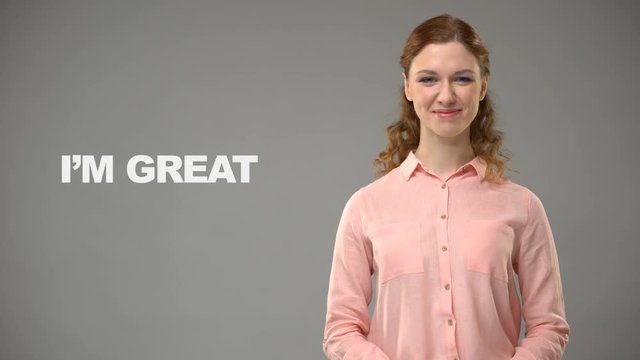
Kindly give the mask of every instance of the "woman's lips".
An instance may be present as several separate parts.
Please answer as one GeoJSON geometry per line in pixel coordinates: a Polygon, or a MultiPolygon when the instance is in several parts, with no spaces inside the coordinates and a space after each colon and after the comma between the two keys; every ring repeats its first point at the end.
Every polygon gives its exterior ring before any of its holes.
{"type": "Polygon", "coordinates": [[[459,110],[438,110],[434,113],[439,117],[447,118],[455,116],[461,111],[459,110]]]}

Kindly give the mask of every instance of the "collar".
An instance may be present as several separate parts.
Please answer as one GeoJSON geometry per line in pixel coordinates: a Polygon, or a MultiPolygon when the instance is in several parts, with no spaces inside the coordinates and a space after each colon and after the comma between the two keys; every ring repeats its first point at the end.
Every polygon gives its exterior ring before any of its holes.
{"type": "MultiPolygon", "coordinates": [[[[401,163],[400,167],[400,171],[404,179],[408,181],[418,165],[422,167],[425,171],[428,171],[425,165],[416,157],[414,151],[416,150],[411,150],[408,154],[405,160],[401,163]]],[[[486,170],[486,162],[482,159],[476,155],[472,160],[465,164],[455,171],[457,172],[464,169],[474,168],[475,172],[478,177],[483,178],[486,170]]]]}

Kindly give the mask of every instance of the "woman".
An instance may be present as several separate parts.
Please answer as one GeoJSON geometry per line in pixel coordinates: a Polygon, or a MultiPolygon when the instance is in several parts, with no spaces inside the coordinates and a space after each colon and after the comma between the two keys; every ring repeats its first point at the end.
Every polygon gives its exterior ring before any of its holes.
{"type": "Polygon", "coordinates": [[[534,193],[504,177],[506,155],[501,152],[502,133],[494,129],[494,114],[487,90],[490,72],[488,52],[471,26],[460,19],[445,14],[426,21],[414,29],[407,41],[400,61],[403,71],[402,113],[399,120],[387,128],[389,144],[376,160],[380,178],[355,192],[346,203],[337,231],[329,287],[323,350],[329,359],[409,360],[418,359],[485,360],[510,359],[561,359],[571,331],[566,320],[559,266],[553,236],[541,201],[534,193]],[[372,298],[372,274],[375,282],[376,307],[370,318],[367,310],[372,298]],[[518,343],[522,318],[526,323],[526,336],[518,343]],[[517,273],[521,294],[520,301],[514,280],[517,273]]]}

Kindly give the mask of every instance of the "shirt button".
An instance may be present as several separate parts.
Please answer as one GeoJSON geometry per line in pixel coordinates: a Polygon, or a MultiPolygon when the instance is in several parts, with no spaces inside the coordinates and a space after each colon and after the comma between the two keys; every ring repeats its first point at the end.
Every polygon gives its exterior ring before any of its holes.
{"type": "Polygon", "coordinates": [[[445,284],[444,288],[447,290],[451,289],[450,288],[450,284],[446,283],[448,284],[445,284]]]}
{"type": "Polygon", "coordinates": [[[449,319],[448,321],[448,325],[451,326],[453,325],[453,320],[449,319]]]}
{"type": "Polygon", "coordinates": [[[442,246],[442,248],[441,248],[443,252],[447,251],[448,247],[447,249],[447,246],[442,246]]]}
{"type": "Polygon", "coordinates": [[[445,189],[446,188],[446,184],[444,182],[441,186],[442,189],[445,189]]]}
{"type": "Polygon", "coordinates": [[[447,218],[446,217],[446,214],[442,214],[441,217],[443,219],[447,218]]]}

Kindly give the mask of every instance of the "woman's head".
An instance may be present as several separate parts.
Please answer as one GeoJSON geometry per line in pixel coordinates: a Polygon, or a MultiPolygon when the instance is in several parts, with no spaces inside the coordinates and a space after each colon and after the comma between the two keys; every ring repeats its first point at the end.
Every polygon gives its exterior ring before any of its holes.
{"type": "Polygon", "coordinates": [[[463,44],[457,41],[442,43],[433,43],[425,46],[412,61],[406,75],[403,71],[405,98],[412,107],[420,121],[420,142],[425,144],[445,138],[449,141],[469,148],[470,136],[470,126],[479,112],[479,104],[484,98],[486,94],[488,77],[482,75],[475,56],[467,50],[463,44]]]}
{"type": "Polygon", "coordinates": [[[422,119],[426,128],[445,135],[468,134],[474,152],[489,164],[485,179],[499,182],[505,170],[505,161],[498,159],[498,155],[508,161],[508,157],[499,150],[502,142],[502,132],[493,129],[494,119],[493,105],[487,91],[487,84],[490,73],[489,53],[472,27],[464,21],[448,14],[444,14],[427,20],[416,27],[406,41],[400,61],[405,81],[401,93],[401,118],[387,128],[389,143],[385,151],[381,152],[376,160],[375,165],[382,168],[377,170],[379,175],[383,175],[399,165],[411,150],[416,149],[420,140],[420,124],[422,119]],[[459,121],[430,121],[436,117],[435,110],[460,110],[459,121]],[[427,69],[437,71],[433,73],[417,72],[427,69]],[[457,73],[453,70],[466,70],[472,71],[457,73]],[[443,74],[447,76],[446,80],[442,78],[443,74]]]}

